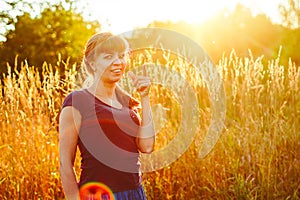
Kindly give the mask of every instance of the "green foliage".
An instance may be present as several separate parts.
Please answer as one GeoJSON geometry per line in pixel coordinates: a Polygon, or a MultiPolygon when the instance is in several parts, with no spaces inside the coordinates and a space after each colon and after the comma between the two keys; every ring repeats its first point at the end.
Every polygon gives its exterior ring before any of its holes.
{"type": "Polygon", "coordinates": [[[80,62],[81,54],[85,44],[88,38],[97,31],[100,27],[99,23],[92,21],[85,21],[81,15],[81,14],[76,13],[71,9],[66,9],[61,3],[59,4],[45,9],[39,17],[32,18],[29,13],[25,13],[17,18],[17,22],[15,26],[15,30],[10,31],[7,35],[7,41],[3,43],[2,47],[0,50],[0,63],[2,73],[6,72],[6,62],[13,64],[16,55],[19,55],[20,60],[26,60],[29,64],[41,69],[44,62],[54,65],[58,60],[58,56],[59,54],[64,61],[70,58],[69,62],[80,62]]]}
{"type": "MultiPolygon", "coordinates": [[[[268,60],[277,58],[280,51],[280,63],[284,65],[288,64],[290,57],[298,66],[300,63],[300,57],[297,49],[300,39],[299,29],[293,29],[280,25],[273,24],[267,16],[263,14],[254,16],[249,9],[239,4],[233,12],[229,12],[225,10],[216,15],[202,24],[197,25],[180,22],[176,23],[169,21],[164,22],[158,21],[154,21],[147,26],[171,29],[177,31],[186,35],[200,44],[208,53],[215,63],[225,56],[229,56],[233,48],[238,56],[248,56],[251,48],[251,54],[255,58],[264,55],[264,64],[267,64],[268,60]]],[[[99,23],[92,21],[85,21],[74,3],[75,0],[71,1],[61,0],[60,4],[52,6],[49,4],[38,17],[32,18],[28,12],[17,18],[15,26],[15,30],[11,30],[6,36],[8,40],[0,45],[0,75],[6,71],[6,63],[14,65],[16,55],[19,55],[19,60],[27,60],[29,64],[41,68],[44,61],[52,65],[56,63],[60,54],[62,60],[66,60],[70,58],[69,62],[74,62],[79,63],[84,45],[88,38],[100,27],[99,23]]],[[[145,46],[150,46],[152,41],[144,40],[143,42],[145,46]]],[[[296,0],[294,0],[294,4],[290,5],[289,9],[293,8],[296,9],[296,0]]]]}
{"type": "Polygon", "coordinates": [[[300,0],[286,0],[287,5],[282,4],[279,6],[279,10],[281,15],[283,24],[289,28],[299,28],[300,26],[300,0]]]}
{"type": "Polygon", "coordinates": [[[297,64],[300,65],[299,47],[300,45],[300,28],[294,29],[289,29],[287,28],[282,31],[282,34],[280,40],[276,43],[278,43],[278,50],[280,53],[280,58],[281,64],[285,65],[291,61],[291,60],[297,64]]]}
{"type": "Polygon", "coordinates": [[[255,57],[263,55],[268,59],[272,59],[277,57],[277,51],[280,44],[278,41],[284,28],[278,25],[273,24],[267,16],[262,14],[261,15],[253,16],[250,10],[242,5],[238,5],[233,12],[230,13],[225,10],[216,15],[202,24],[196,25],[191,25],[181,22],[177,23],[173,23],[169,21],[165,22],[154,22],[149,25],[149,27],[163,27],[177,31],[187,35],[203,46],[203,47],[212,58],[212,60],[216,62],[224,56],[229,56],[233,48],[238,56],[249,56],[249,49],[251,49],[251,54],[255,57]]]}
{"type": "Polygon", "coordinates": [[[29,8],[30,6],[30,4],[25,2],[22,0],[2,0],[0,3],[0,27],[6,27],[6,29],[0,29],[0,37],[1,41],[3,37],[4,40],[6,33],[7,29],[12,29],[16,22],[16,16],[21,15],[19,14],[23,13],[24,8],[29,8]]]}

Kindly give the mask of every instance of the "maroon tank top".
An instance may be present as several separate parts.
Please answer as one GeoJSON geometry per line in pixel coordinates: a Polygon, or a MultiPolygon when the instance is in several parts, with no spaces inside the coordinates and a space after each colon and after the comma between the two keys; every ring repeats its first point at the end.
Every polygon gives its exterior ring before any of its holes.
{"type": "Polygon", "coordinates": [[[68,106],[72,106],[80,112],[82,119],[79,134],[78,145],[81,156],[81,170],[80,179],[78,185],[80,187],[87,183],[96,182],[100,182],[108,186],[113,192],[117,192],[132,189],[136,189],[141,183],[141,179],[138,147],[136,143],[136,138],[141,121],[139,116],[136,110],[132,110],[128,105],[124,104],[122,108],[118,109],[106,104],[85,89],[77,90],[69,94],[64,100],[62,108],[68,106]]]}

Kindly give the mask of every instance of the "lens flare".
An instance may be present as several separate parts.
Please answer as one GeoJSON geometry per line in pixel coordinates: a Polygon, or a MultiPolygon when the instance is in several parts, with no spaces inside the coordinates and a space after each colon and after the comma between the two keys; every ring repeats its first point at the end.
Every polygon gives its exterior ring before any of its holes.
{"type": "MultiPolygon", "coordinates": [[[[83,144],[92,155],[102,163],[114,169],[125,172],[134,173],[155,171],[163,168],[176,161],[190,146],[198,133],[201,142],[198,155],[199,159],[204,159],[212,150],[216,144],[222,132],[226,115],[226,99],[224,87],[219,70],[212,61],[204,49],[196,42],[184,35],[177,32],[166,29],[158,28],[143,28],[123,33],[119,36],[126,38],[129,42],[131,47],[129,64],[130,70],[136,74],[141,74],[143,64],[150,64],[147,69],[153,84],[169,91],[174,102],[178,102],[177,108],[174,112],[178,118],[175,125],[174,137],[166,145],[150,154],[140,154],[136,152],[131,152],[121,148],[113,143],[105,134],[100,125],[94,126],[88,137],[79,136],[83,144]],[[201,99],[199,93],[207,90],[210,106],[209,111],[210,119],[207,131],[200,135],[201,99]],[[125,155],[133,159],[140,157],[140,163],[147,163],[139,165],[129,159],[116,159],[120,155],[125,155]],[[101,146],[99,141],[103,141],[101,146]]],[[[119,118],[118,110],[112,109],[115,122],[123,122],[117,124],[122,131],[130,135],[133,132],[127,127],[138,127],[131,118],[119,118]]],[[[165,110],[176,108],[174,105],[167,107],[159,106],[153,107],[157,117],[163,117],[165,110]]],[[[128,80],[125,78],[120,81],[120,85],[132,95],[135,87],[131,87],[128,80]]],[[[171,123],[165,117],[157,121],[155,125],[159,124],[158,129],[163,128],[165,123],[171,123]]],[[[95,110],[92,117],[97,120],[96,110],[95,110]]],[[[76,98],[73,98],[75,104],[76,98]]]]}
{"type": "Polygon", "coordinates": [[[113,193],[109,187],[102,183],[98,182],[89,182],[91,183],[87,183],[80,188],[80,199],[83,200],[115,200],[113,193]]]}

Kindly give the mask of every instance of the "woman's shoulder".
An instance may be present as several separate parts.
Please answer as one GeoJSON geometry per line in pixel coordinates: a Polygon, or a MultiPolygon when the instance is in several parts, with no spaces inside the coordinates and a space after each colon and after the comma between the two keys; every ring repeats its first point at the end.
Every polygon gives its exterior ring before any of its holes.
{"type": "Polygon", "coordinates": [[[73,91],[67,94],[63,102],[63,106],[61,107],[70,106],[74,106],[75,104],[75,107],[85,102],[83,101],[86,101],[87,97],[86,99],[87,94],[86,89],[76,89],[78,90],[73,90],[73,91]]]}
{"type": "Polygon", "coordinates": [[[75,94],[75,96],[82,95],[86,95],[86,89],[77,89],[75,90],[74,90],[68,93],[66,97],[70,96],[74,96],[75,94]]]}

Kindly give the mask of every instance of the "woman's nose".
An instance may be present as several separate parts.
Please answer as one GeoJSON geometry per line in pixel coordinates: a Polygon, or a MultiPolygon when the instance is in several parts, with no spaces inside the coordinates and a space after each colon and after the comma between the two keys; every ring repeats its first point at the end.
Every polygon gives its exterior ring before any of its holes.
{"type": "Polygon", "coordinates": [[[114,59],[113,64],[116,65],[124,65],[125,63],[125,59],[124,58],[120,58],[118,57],[114,59]]]}

